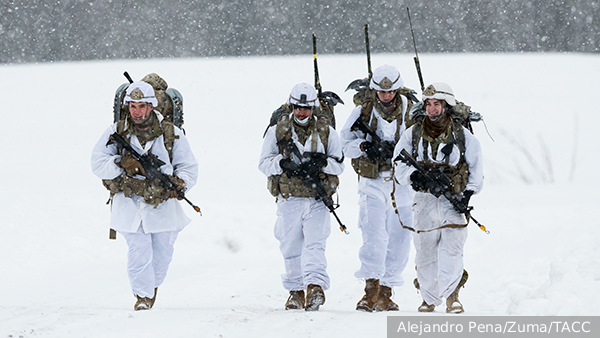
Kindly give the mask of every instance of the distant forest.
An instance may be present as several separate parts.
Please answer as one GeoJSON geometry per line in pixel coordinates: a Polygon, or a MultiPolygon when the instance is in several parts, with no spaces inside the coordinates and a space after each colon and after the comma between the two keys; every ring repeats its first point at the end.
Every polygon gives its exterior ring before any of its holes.
{"type": "Polygon", "coordinates": [[[410,7],[416,45],[421,53],[494,52],[573,52],[598,53],[600,44],[600,2],[590,0],[541,0],[521,1],[499,0],[416,0],[412,1],[384,0],[234,0],[230,1],[196,0],[4,0],[0,6],[0,63],[21,63],[81,60],[147,58],[273,55],[307,54],[312,52],[311,34],[317,34],[320,54],[349,53],[364,53],[364,24],[369,24],[371,52],[414,52],[406,7],[410,7]]]}

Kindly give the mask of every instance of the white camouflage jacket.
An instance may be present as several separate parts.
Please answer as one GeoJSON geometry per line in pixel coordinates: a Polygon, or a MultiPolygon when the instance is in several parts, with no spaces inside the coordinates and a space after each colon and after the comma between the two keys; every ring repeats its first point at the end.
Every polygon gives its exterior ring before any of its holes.
{"type": "MultiPolygon", "coordinates": [[[[113,197],[110,227],[118,231],[127,232],[136,232],[141,224],[145,233],[152,233],[168,231],[179,231],[192,221],[185,214],[179,201],[175,199],[169,199],[161,204],[156,208],[152,205],[146,204],[143,198],[134,194],[132,198],[126,198],[123,192],[119,192],[113,197]]],[[[160,169],[165,174],[177,176],[185,181],[186,192],[190,190],[196,183],[198,176],[198,164],[186,137],[179,128],[174,127],[175,133],[179,138],[175,140],[172,152],[173,159],[171,163],[162,135],[142,147],[137,137],[133,134],[129,141],[131,145],[138,153],[143,154],[150,152],[166,163],[160,169]]],[[[92,150],[91,163],[93,173],[101,179],[113,179],[123,174],[124,170],[115,164],[114,160],[120,156],[115,145],[106,146],[110,135],[116,132],[116,122],[104,132],[92,150]]],[[[162,115],[155,111],[160,121],[162,121],[162,115]]],[[[135,179],[144,179],[144,177],[137,175],[135,179]]]]}

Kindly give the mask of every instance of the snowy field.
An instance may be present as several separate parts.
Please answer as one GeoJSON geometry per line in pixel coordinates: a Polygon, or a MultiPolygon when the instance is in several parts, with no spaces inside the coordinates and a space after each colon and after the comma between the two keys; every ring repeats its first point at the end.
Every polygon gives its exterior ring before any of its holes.
{"type": "MultiPolygon", "coordinates": [[[[0,172],[0,337],[362,337],[386,337],[386,316],[447,316],[442,305],[432,314],[421,314],[416,311],[422,300],[412,285],[415,274],[412,256],[403,275],[407,285],[395,288],[394,300],[400,305],[399,313],[365,313],[355,311],[355,305],[362,296],[364,283],[354,278],[362,236],[357,228],[357,179],[347,159],[346,171],[341,177],[339,215],[351,233],[345,236],[334,223],[327,250],[332,285],[319,312],[284,311],[287,294],[279,280],[284,267],[272,232],[276,206],[266,187],[266,179],[257,168],[263,133],[272,111],[285,101],[293,85],[299,82],[313,83],[312,55],[289,57],[187,59],[69,63],[0,66],[0,91],[3,103],[1,140],[4,158],[0,172]],[[160,289],[154,310],[136,312],[126,274],[126,245],[123,239],[108,240],[109,207],[105,204],[109,194],[90,170],[90,151],[104,129],[111,123],[114,90],[125,81],[125,69],[137,80],[154,71],[184,95],[185,129],[200,165],[200,179],[187,197],[202,208],[202,218],[185,204],[184,209],[194,221],[180,234],[168,278],[160,289]]],[[[600,91],[600,55],[562,54],[425,54],[420,57],[426,83],[445,81],[452,86],[458,99],[484,115],[490,136],[481,122],[473,127],[483,146],[486,184],[481,194],[472,198],[473,215],[492,232],[488,235],[470,225],[464,263],[471,277],[460,295],[467,315],[600,315],[600,224],[598,217],[599,174],[595,126],[600,124],[600,110],[595,104],[600,91]]],[[[347,104],[336,109],[338,126],[343,125],[352,108],[352,92],[343,92],[350,81],[367,76],[365,55],[322,55],[318,57],[322,88],[338,93],[347,104]]],[[[421,92],[411,55],[405,54],[372,55],[373,68],[389,63],[399,68],[407,86],[421,92]]]]}

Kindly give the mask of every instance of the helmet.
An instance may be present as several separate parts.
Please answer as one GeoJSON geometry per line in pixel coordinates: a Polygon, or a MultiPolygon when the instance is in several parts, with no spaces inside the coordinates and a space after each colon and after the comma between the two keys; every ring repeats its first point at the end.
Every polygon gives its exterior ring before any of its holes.
{"type": "Polygon", "coordinates": [[[400,75],[400,72],[393,66],[388,65],[384,65],[377,68],[373,73],[370,83],[370,88],[379,91],[389,91],[396,90],[404,86],[403,80],[400,75]]]}
{"type": "Polygon", "coordinates": [[[433,83],[426,88],[423,93],[422,97],[422,101],[429,99],[434,99],[443,100],[451,106],[455,106],[456,104],[452,88],[448,84],[444,83],[433,83]]]}
{"type": "Polygon", "coordinates": [[[139,81],[141,82],[135,82],[129,85],[124,99],[122,103],[126,105],[130,102],[144,102],[151,103],[154,107],[158,106],[158,102],[155,96],[154,88],[149,84],[145,82],[139,81]]]}
{"type": "Polygon", "coordinates": [[[306,107],[319,107],[319,102],[316,91],[313,86],[306,83],[301,83],[294,86],[291,92],[287,102],[290,105],[306,107]]]}

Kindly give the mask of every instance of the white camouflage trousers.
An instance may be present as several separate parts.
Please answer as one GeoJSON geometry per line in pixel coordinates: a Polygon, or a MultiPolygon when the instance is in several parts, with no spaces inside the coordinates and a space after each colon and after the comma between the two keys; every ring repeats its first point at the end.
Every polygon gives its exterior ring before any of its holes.
{"type": "Polygon", "coordinates": [[[174,249],[174,244],[178,236],[179,231],[171,231],[155,233],[144,233],[141,224],[136,233],[119,232],[126,240],[128,247],[128,257],[127,270],[132,291],[136,296],[151,298],[154,296],[154,289],[162,284],[166,276],[169,265],[172,260],[174,249]]]}
{"type": "Polygon", "coordinates": [[[302,198],[290,197],[286,200],[280,196],[277,203],[277,219],[274,229],[275,238],[280,242],[280,250],[284,258],[285,272],[281,277],[283,286],[286,290],[293,291],[304,290],[310,284],[320,285],[326,291],[330,285],[329,275],[326,270],[327,264],[325,253],[327,239],[331,233],[330,216],[329,210],[325,206],[322,201],[317,201],[313,198],[302,198]]]}
{"type": "MultiPolygon", "coordinates": [[[[403,285],[404,281],[401,275],[407,264],[410,252],[411,232],[403,228],[393,207],[390,194],[393,190],[393,181],[385,181],[380,178],[359,189],[359,220],[358,225],[362,233],[363,244],[359,250],[359,257],[361,264],[360,269],[355,273],[355,277],[365,279],[379,279],[381,285],[390,287],[403,285]]],[[[411,206],[412,196],[405,187],[397,185],[395,195],[396,201],[402,222],[405,226],[412,227],[413,216],[411,206]]]]}
{"type": "Polygon", "coordinates": [[[420,287],[420,292],[424,301],[430,305],[440,305],[442,302],[442,297],[447,298],[456,288],[462,276],[464,266],[463,261],[463,250],[467,237],[468,231],[466,227],[464,228],[446,228],[429,232],[420,233],[414,235],[414,243],[416,250],[416,254],[415,261],[417,269],[417,276],[420,287]]]}

